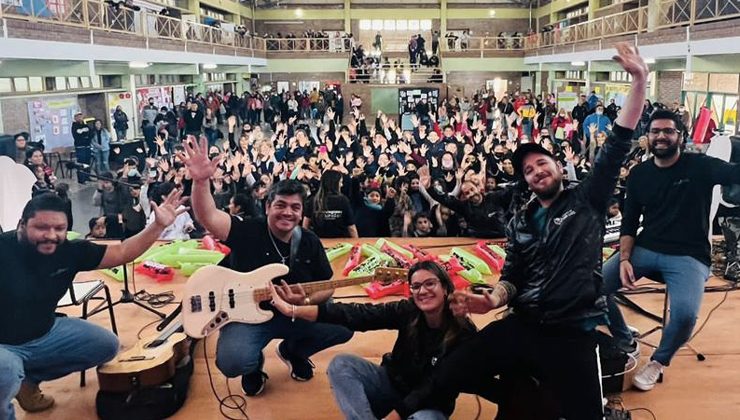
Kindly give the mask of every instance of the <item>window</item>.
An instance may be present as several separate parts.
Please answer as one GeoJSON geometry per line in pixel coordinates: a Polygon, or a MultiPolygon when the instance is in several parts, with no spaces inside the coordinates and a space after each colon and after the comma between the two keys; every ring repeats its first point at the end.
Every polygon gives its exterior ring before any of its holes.
{"type": "Polygon", "coordinates": [[[419,30],[420,26],[419,20],[409,20],[408,23],[408,29],[413,31],[415,30],[419,30]]]}
{"type": "Polygon", "coordinates": [[[79,79],[76,77],[70,77],[67,79],[68,83],[68,88],[71,89],[78,89],[80,88],[79,83],[79,79]]]}
{"type": "Polygon", "coordinates": [[[396,23],[396,29],[400,31],[404,31],[408,30],[408,21],[406,20],[397,20],[396,23]]]}
{"type": "Polygon", "coordinates": [[[40,92],[44,90],[44,86],[43,79],[42,77],[29,77],[29,85],[30,91],[35,92],[40,92]]]}
{"type": "Polygon", "coordinates": [[[80,80],[81,87],[87,89],[91,87],[90,78],[88,77],[81,77],[80,80]]]}
{"type": "Polygon", "coordinates": [[[420,28],[423,30],[431,30],[432,28],[432,21],[427,19],[428,20],[421,20],[420,23],[420,28]]]}
{"type": "Polygon", "coordinates": [[[14,88],[15,86],[15,92],[25,92],[29,90],[28,81],[28,79],[24,77],[13,78],[14,88]]]}
{"type": "Polygon", "coordinates": [[[383,20],[379,19],[376,19],[372,20],[372,29],[377,31],[382,30],[383,30],[383,20]]]}
{"type": "Polygon", "coordinates": [[[371,20],[365,20],[360,20],[360,30],[370,30],[372,26],[372,24],[371,20]]]}
{"type": "Polygon", "coordinates": [[[376,31],[415,31],[422,30],[427,31],[432,29],[432,20],[428,19],[422,20],[405,20],[401,19],[397,20],[387,19],[383,20],[379,19],[370,20],[365,18],[364,20],[360,20],[359,25],[360,30],[367,31],[371,30],[376,31]]]}
{"type": "Polygon", "coordinates": [[[387,31],[395,31],[396,29],[396,21],[394,20],[385,20],[384,22],[383,29],[387,31]]]}
{"type": "Polygon", "coordinates": [[[66,90],[67,88],[67,81],[65,77],[55,77],[55,86],[56,90],[66,90]]]}
{"type": "Polygon", "coordinates": [[[12,92],[13,90],[13,86],[12,79],[8,78],[0,78],[0,92],[5,93],[12,92]]]}

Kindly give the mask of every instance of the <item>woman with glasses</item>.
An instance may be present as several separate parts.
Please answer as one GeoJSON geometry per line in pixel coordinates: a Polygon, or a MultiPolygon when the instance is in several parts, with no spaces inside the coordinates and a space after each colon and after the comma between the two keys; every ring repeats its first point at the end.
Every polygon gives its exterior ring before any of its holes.
{"type": "Polygon", "coordinates": [[[356,355],[340,354],[331,361],[327,371],[336,401],[346,419],[404,418],[415,419],[446,419],[453,413],[457,393],[445,395],[426,405],[431,408],[412,413],[405,409],[410,400],[417,404],[415,392],[424,386],[440,360],[450,353],[459,343],[471,337],[475,331],[474,325],[465,317],[455,317],[447,304],[447,298],[454,290],[453,284],[445,270],[434,262],[424,261],[416,264],[409,269],[408,280],[412,295],[410,299],[378,304],[338,303],[329,302],[319,305],[298,305],[304,302],[304,295],[288,288],[286,284],[273,287],[273,306],[288,317],[342,325],[354,331],[389,330],[398,330],[398,336],[391,352],[384,355],[380,366],[356,355]]]}

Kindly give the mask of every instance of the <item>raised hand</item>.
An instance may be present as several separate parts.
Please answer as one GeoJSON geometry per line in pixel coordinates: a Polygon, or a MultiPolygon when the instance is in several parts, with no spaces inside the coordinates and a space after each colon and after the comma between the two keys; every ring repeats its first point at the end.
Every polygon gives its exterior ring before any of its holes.
{"type": "Polygon", "coordinates": [[[155,221],[160,227],[165,228],[174,222],[179,215],[189,210],[188,206],[180,208],[187,199],[187,197],[182,198],[182,190],[178,189],[174,189],[170,193],[159,206],[155,202],[151,201],[152,210],[155,215],[155,221]]]}
{"type": "Polygon", "coordinates": [[[210,179],[214,173],[218,164],[219,159],[217,156],[211,160],[208,156],[208,143],[206,137],[201,137],[199,143],[194,136],[189,135],[183,143],[185,150],[184,154],[180,153],[180,158],[187,168],[193,181],[200,181],[210,179]]]}
{"type": "Polygon", "coordinates": [[[618,54],[612,57],[612,58],[621,65],[623,69],[629,73],[635,79],[645,80],[649,73],[649,68],[643,59],[639,54],[638,48],[626,42],[620,42],[615,45],[618,54]]]}
{"type": "Polygon", "coordinates": [[[420,148],[419,147],[419,151],[422,156],[426,156],[429,149],[427,145],[426,144],[422,144],[420,148]]]}
{"type": "Polygon", "coordinates": [[[595,123],[591,123],[588,127],[590,133],[593,134],[596,132],[598,127],[597,126],[595,123]]]}
{"type": "Polygon", "coordinates": [[[493,309],[493,306],[491,300],[487,294],[479,295],[464,291],[455,291],[450,298],[450,308],[455,316],[465,316],[469,314],[484,314],[493,309]]]}
{"type": "Polygon", "coordinates": [[[231,115],[233,116],[229,116],[227,120],[228,130],[229,133],[233,133],[235,125],[236,125],[237,119],[235,115],[231,115]]]}
{"type": "Polygon", "coordinates": [[[411,122],[414,127],[418,127],[419,126],[419,122],[418,117],[414,114],[412,114],[411,118],[411,122]]]}
{"type": "Polygon", "coordinates": [[[566,162],[573,162],[575,153],[574,152],[571,146],[567,145],[568,146],[565,146],[563,150],[566,162]]]}

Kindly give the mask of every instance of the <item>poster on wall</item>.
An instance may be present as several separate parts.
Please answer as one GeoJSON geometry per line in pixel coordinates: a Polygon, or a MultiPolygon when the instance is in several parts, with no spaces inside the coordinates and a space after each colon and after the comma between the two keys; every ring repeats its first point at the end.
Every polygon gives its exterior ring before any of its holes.
{"type": "Polygon", "coordinates": [[[117,106],[121,106],[122,109],[126,114],[129,120],[129,128],[128,135],[129,137],[133,135],[133,129],[135,125],[134,118],[135,114],[134,103],[132,95],[130,92],[121,92],[117,93],[109,93],[106,95],[109,114],[109,125],[108,129],[115,139],[115,130],[113,126],[114,119],[113,114],[117,107],[117,106]]]}
{"type": "Polygon", "coordinates": [[[149,98],[154,98],[154,104],[158,109],[165,105],[168,109],[172,107],[172,102],[173,86],[165,86],[163,87],[156,87],[136,88],[136,103],[137,111],[140,115],[143,109],[148,103],[149,98]]]}
{"type": "Polygon", "coordinates": [[[624,106],[624,102],[629,92],[631,86],[623,84],[606,84],[604,91],[604,103],[608,105],[610,100],[614,99],[616,105],[621,107],[624,106]]]}
{"type": "Polygon", "coordinates": [[[561,92],[563,91],[557,93],[557,109],[563,108],[569,112],[578,104],[578,93],[574,92],[561,92]]]}
{"type": "Polygon", "coordinates": [[[43,141],[47,149],[49,150],[59,147],[64,147],[73,146],[73,138],[71,132],[71,125],[73,121],[74,114],[80,111],[80,108],[77,97],[64,97],[60,98],[47,99],[35,98],[27,102],[29,119],[29,125],[32,141],[43,141]]]}
{"type": "Polygon", "coordinates": [[[431,105],[433,110],[437,109],[439,102],[439,89],[433,88],[410,88],[408,89],[399,89],[399,107],[400,125],[403,130],[413,129],[410,117],[415,111],[417,103],[423,99],[426,99],[431,105]]]}
{"type": "Polygon", "coordinates": [[[174,104],[178,104],[182,103],[186,101],[186,93],[185,86],[183,85],[178,85],[173,87],[173,102],[174,104]]]}

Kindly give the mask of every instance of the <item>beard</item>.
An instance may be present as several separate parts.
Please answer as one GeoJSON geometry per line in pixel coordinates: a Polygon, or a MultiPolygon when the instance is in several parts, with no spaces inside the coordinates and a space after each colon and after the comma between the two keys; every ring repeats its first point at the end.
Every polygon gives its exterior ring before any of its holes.
{"type": "Polygon", "coordinates": [[[679,147],[678,142],[670,144],[667,148],[663,149],[659,149],[655,147],[654,143],[651,143],[647,146],[650,153],[659,158],[669,158],[674,156],[678,153],[679,147]]]}
{"type": "Polygon", "coordinates": [[[47,240],[35,243],[29,240],[27,235],[23,232],[19,232],[18,239],[19,244],[22,249],[24,253],[30,257],[41,257],[51,255],[49,254],[45,254],[39,251],[38,247],[45,244],[52,244],[56,245],[54,252],[55,254],[59,247],[62,243],[56,240],[50,241],[47,240]]]}
{"type": "Polygon", "coordinates": [[[556,197],[561,189],[562,183],[562,178],[558,179],[558,178],[553,177],[552,183],[544,188],[540,189],[530,187],[530,188],[540,200],[550,200],[556,197]]]}

